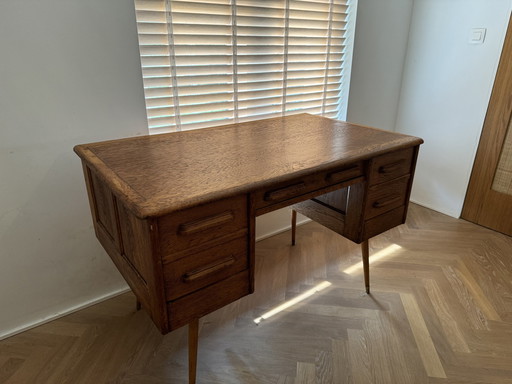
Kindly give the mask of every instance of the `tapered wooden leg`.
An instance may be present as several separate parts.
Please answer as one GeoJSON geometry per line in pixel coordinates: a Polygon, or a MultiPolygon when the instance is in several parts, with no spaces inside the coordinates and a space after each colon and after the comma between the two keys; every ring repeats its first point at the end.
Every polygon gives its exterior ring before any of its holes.
{"type": "Polygon", "coordinates": [[[190,323],[188,325],[188,345],[189,359],[188,363],[189,367],[189,384],[196,384],[197,355],[198,351],[198,337],[199,323],[199,319],[195,319],[190,323]]]}
{"type": "Polygon", "coordinates": [[[366,292],[368,295],[370,292],[370,286],[369,265],[369,244],[368,240],[365,241],[361,243],[362,256],[364,275],[364,277],[366,292]]]}
{"type": "Polygon", "coordinates": [[[295,245],[296,241],[296,226],[297,212],[294,210],[292,210],[292,217],[291,221],[292,233],[292,245],[295,245]]]}
{"type": "Polygon", "coordinates": [[[136,309],[138,312],[141,308],[141,304],[139,300],[137,298],[136,301],[136,309]]]}

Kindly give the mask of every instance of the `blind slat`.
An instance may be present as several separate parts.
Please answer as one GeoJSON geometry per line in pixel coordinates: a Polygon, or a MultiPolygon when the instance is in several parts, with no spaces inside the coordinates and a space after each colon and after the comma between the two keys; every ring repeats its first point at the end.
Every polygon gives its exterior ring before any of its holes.
{"type": "Polygon", "coordinates": [[[135,0],[136,12],[144,87],[150,133],[194,129],[232,121],[244,121],[293,113],[305,112],[336,116],[341,102],[347,21],[350,10],[350,0],[224,0],[135,0]]]}

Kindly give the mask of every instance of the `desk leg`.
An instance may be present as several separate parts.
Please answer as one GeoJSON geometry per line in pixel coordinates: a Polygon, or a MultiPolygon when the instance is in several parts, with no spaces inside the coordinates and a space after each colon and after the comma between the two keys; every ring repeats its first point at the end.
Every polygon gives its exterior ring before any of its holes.
{"type": "Polygon", "coordinates": [[[137,298],[136,301],[136,311],[139,311],[141,308],[141,304],[139,300],[137,298]]]}
{"type": "Polygon", "coordinates": [[[198,351],[198,337],[199,323],[199,319],[195,319],[190,323],[188,325],[188,343],[189,359],[188,363],[189,367],[189,384],[196,384],[197,355],[198,351]]]}
{"type": "Polygon", "coordinates": [[[291,221],[292,233],[292,245],[295,245],[296,241],[296,227],[297,213],[296,211],[292,209],[292,217],[291,221]]]}
{"type": "Polygon", "coordinates": [[[364,274],[365,286],[367,295],[368,294],[370,293],[370,287],[369,266],[369,241],[367,240],[361,243],[362,257],[364,274]]]}

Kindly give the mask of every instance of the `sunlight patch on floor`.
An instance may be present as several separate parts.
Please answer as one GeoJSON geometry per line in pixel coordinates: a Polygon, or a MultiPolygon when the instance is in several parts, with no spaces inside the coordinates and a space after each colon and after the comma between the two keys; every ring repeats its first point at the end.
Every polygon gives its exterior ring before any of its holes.
{"type": "Polygon", "coordinates": [[[332,285],[329,281],[324,281],[307,291],[297,296],[270,310],[254,320],[255,323],[258,324],[263,320],[267,319],[306,299],[319,292],[332,285]]]}
{"type": "MultiPolygon", "coordinates": [[[[401,253],[402,247],[396,244],[392,244],[377,252],[369,257],[369,261],[370,265],[375,262],[392,256],[396,256],[401,253]]],[[[343,273],[352,274],[360,272],[363,270],[363,265],[362,261],[361,261],[343,270],[343,273]]]]}

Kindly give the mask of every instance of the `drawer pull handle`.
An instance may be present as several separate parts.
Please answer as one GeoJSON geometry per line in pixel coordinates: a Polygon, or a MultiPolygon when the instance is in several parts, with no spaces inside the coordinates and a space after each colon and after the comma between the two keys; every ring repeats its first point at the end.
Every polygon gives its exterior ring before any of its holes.
{"type": "Polygon", "coordinates": [[[359,171],[360,167],[358,165],[342,170],[333,172],[328,174],[326,178],[328,180],[334,182],[341,181],[347,179],[347,175],[351,178],[356,177],[356,175],[352,175],[352,171],[353,172],[359,171]]]}
{"type": "Polygon", "coordinates": [[[233,211],[226,211],[219,214],[208,217],[207,218],[179,225],[178,233],[184,235],[189,235],[204,231],[227,223],[234,220],[234,215],[233,211]]]}
{"type": "Polygon", "coordinates": [[[219,271],[230,266],[234,264],[236,260],[234,256],[230,256],[215,264],[206,266],[202,268],[189,272],[185,273],[182,277],[184,282],[192,282],[196,280],[219,271]]]}
{"type": "Polygon", "coordinates": [[[403,198],[403,196],[397,196],[390,199],[383,201],[377,201],[372,204],[373,208],[381,208],[400,202],[403,198]]]}
{"type": "Polygon", "coordinates": [[[289,196],[293,196],[305,189],[305,185],[304,181],[299,183],[295,184],[282,188],[265,193],[264,198],[265,201],[271,201],[280,200],[289,196]]]}
{"type": "Polygon", "coordinates": [[[378,173],[383,174],[391,173],[395,172],[400,169],[401,165],[401,164],[405,162],[405,159],[401,159],[401,160],[388,164],[381,166],[378,169],[378,173]]]}

